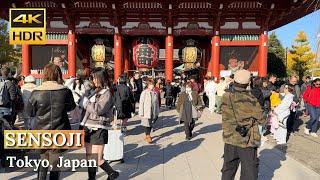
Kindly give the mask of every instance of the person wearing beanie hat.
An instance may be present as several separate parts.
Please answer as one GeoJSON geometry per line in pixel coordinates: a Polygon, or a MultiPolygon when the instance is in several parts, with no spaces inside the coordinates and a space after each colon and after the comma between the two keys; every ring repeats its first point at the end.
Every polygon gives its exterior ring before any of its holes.
{"type": "Polygon", "coordinates": [[[222,170],[222,180],[234,179],[239,163],[241,163],[241,167],[246,167],[241,169],[241,175],[240,179],[255,180],[258,178],[258,166],[259,162],[257,156],[257,148],[260,144],[261,137],[258,126],[264,124],[266,120],[263,115],[263,111],[258,101],[247,89],[251,76],[249,71],[245,70],[238,70],[234,75],[234,82],[232,90],[228,90],[223,94],[221,110],[222,110],[222,121],[223,139],[225,143],[224,152],[224,162],[222,170]]]}
{"type": "Polygon", "coordinates": [[[30,117],[27,116],[25,111],[26,109],[27,102],[29,99],[33,90],[38,86],[34,83],[36,83],[36,78],[31,75],[30,75],[26,77],[25,76],[24,83],[21,87],[22,98],[24,103],[24,111],[19,113],[18,114],[18,122],[16,122],[21,128],[23,124],[24,125],[24,129],[30,129],[31,125],[30,126],[31,120],[30,122],[30,117]]]}
{"type": "Polygon", "coordinates": [[[239,84],[246,85],[250,83],[251,75],[251,73],[247,70],[237,70],[239,71],[235,72],[234,77],[234,81],[239,84]]]}

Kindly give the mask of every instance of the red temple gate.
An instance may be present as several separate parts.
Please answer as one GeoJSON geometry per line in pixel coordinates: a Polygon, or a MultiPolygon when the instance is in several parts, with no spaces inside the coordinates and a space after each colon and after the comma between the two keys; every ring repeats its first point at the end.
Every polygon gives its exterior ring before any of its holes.
{"type": "MultiPolygon", "coordinates": [[[[203,0],[180,0],[176,1],[162,0],[153,1],[139,0],[112,0],[108,1],[100,0],[73,0],[69,1],[53,0],[38,1],[34,0],[19,0],[13,1],[5,0],[0,3],[1,17],[8,18],[8,9],[13,7],[18,8],[47,8],[47,46],[58,45],[67,46],[67,73],[65,77],[76,75],[77,68],[83,68],[88,69],[90,58],[86,55],[80,59],[78,53],[83,52],[81,45],[77,41],[79,35],[105,35],[113,38],[114,81],[121,73],[133,70],[132,53],[132,47],[127,39],[144,36],[152,36],[161,39],[159,46],[165,50],[165,79],[172,82],[175,56],[176,44],[182,43],[176,40],[183,36],[203,37],[211,41],[211,45],[204,47],[204,58],[200,65],[213,76],[220,77],[220,69],[226,69],[232,63],[231,68],[237,68],[235,61],[229,59],[236,57],[242,58],[237,60],[238,65],[245,67],[252,71],[257,71],[260,76],[267,76],[267,31],[277,28],[312,12],[316,8],[316,3],[312,1],[294,0],[271,1],[267,0],[248,0],[244,1],[232,0],[209,1],[203,0]],[[242,46],[248,55],[238,54],[242,46]],[[251,39],[247,37],[255,37],[251,39]]],[[[38,68],[33,66],[33,46],[22,45],[22,75],[34,74],[33,69],[38,68]]]]}

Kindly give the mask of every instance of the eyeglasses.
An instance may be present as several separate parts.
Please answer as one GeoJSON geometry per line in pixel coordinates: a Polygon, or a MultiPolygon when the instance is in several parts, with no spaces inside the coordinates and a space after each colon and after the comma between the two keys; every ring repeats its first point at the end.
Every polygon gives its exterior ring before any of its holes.
{"type": "Polygon", "coordinates": [[[320,86],[320,84],[315,84],[315,86],[320,86]]]}

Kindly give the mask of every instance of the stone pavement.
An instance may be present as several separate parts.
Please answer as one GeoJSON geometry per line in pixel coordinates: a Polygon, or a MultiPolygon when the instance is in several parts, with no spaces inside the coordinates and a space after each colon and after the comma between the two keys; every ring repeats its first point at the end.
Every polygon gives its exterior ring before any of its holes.
{"type": "MultiPolygon", "coordinates": [[[[223,153],[223,143],[221,135],[221,116],[216,114],[212,115],[206,110],[205,110],[201,119],[196,122],[196,126],[194,132],[194,138],[190,141],[185,141],[183,125],[179,125],[176,117],[177,113],[173,110],[169,110],[161,113],[154,132],[151,133],[154,138],[154,143],[150,145],[145,143],[143,139],[144,129],[139,125],[140,121],[138,117],[133,118],[129,120],[128,132],[125,141],[125,164],[115,163],[111,165],[122,174],[119,179],[152,180],[170,180],[179,179],[188,180],[204,180],[221,179],[221,169],[223,161],[222,157],[223,153]]],[[[300,163],[282,153],[282,152],[268,144],[259,150],[260,163],[259,180],[269,180],[273,179],[278,180],[286,179],[295,180],[320,180],[320,175],[309,169],[300,163]]],[[[37,174],[29,172],[11,172],[13,173],[0,174],[0,180],[9,179],[13,180],[24,179],[35,179],[37,174]]],[[[87,172],[81,172],[73,173],[65,172],[62,175],[63,178],[72,180],[77,179],[87,179],[87,172]]],[[[105,173],[100,169],[97,175],[97,179],[106,179],[105,173]]],[[[239,180],[239,170],[236,177],[239,180]]],[[[82,149],[77,152],[84,152],[82,149]]]]}

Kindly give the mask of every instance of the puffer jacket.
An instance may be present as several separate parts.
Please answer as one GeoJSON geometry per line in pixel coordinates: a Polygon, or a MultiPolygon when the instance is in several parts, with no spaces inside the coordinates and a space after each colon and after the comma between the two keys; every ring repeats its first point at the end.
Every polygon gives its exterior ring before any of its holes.
{"type": "Polygon", "coordinates": [[[37,129],[50,130],[67,130],[71,129],[71,128],[67,113],[75,108],[75,103],[72,94],[71,90],[64,86],[54,81],[45,81],[42,85],[35,88],[31,94],[30,98],[27,102],[26,111],[27,116],[34,117],[32,118],[34,122],[31,122],[32,126],[31,128],[37,130],[37,129]]]}

